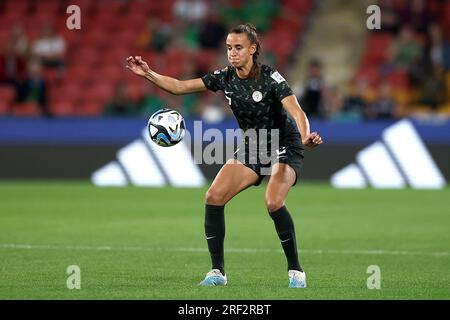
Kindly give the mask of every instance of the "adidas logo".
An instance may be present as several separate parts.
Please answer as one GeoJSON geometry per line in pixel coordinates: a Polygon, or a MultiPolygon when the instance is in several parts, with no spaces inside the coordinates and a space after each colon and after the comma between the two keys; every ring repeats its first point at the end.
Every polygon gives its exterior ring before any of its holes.
{"type": "Polygon", "coordinates": [[[117,159],[107,164],[93,173],[91,177],[92,183],[97,186],[126,186],[126,185],[159,187],[168,185],[176,187],[197,187],[205,185],[205,178],[199,167],[195,164],[190,151],[186,143],[182,142],[169,148],[166,148],[158,146],[150,140],[146,129],[143,129],[140,140],[139,138],[117,151],[117,159]]]}
{"type": "Polygon", "coordinates": [[[446,184],[445,179],[435,163],[412,123],[408,120],[402,120],[382,131],[382,140],[374,143],[359,152],[356,156],[356,163],[351,164],[332,175],[331,180],[331,184],[337,188],[364,188],[370,185],[374,188],[386,188],[397,189],[404,188],[408,186],[418,189],[438,189],[443,188],[446,184]]]}

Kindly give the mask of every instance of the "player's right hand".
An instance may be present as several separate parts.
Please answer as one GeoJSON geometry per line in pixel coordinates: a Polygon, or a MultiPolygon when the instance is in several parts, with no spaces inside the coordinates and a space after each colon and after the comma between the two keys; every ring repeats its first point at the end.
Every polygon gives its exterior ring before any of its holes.
{"type": "Polygon", "coordinates": [[[146,62],[142,60],[141,56],[137,56],[133,57],[134,56],[130,56],[126,59],[127,63],[126,67],[134,73],[140,76],[144,76],[150,72],[151,70],[146,62]]]}
{"type": "Polygon", "coordinates": [[[303,141],[302,141],[305,146],[311,149],[314,148],[323,143],[323,141],[320,135],[316,132],[312,132],[303,139],[303,141]]]}

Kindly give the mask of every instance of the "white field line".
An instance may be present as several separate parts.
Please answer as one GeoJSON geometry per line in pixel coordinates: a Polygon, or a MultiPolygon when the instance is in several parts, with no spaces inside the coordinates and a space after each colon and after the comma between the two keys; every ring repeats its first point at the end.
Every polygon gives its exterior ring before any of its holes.
{"type": "MultiPolygon", "coordinates": [[[[185,248],[181,247],[175,248],[149,247],[115,246],[90,246],[42,245],[18,244],[0,244],[0,249],[17,249],[40,250],[78,250],[101,251],[138,251],[161,252],[208,252],[207,248],[185,248]]],[[[450,256],[450,252],[431,252],[388,250],[347,250],[325,249],[318,249],[314,250],[308,249],[299,250],[299,252],[303,254],[331,254],[354,255],[403,255],[407,256],[412,255],[418,255],[440,257],[446,257],[450,256]]],[[[227,248],[225,252],[250,253],[282,252],[282,250],[270,249],[242,248],[227,248]]]]}

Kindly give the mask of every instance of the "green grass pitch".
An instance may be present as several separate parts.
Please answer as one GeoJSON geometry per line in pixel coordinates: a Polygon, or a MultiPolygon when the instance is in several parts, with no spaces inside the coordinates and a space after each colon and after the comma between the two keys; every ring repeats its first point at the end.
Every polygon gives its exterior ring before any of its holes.
{"type": "Polygon", "coordinates": [[[450,188],[440,191],[392,190],[336,190],[324,184],[301,183],[290,191],[287,204],[296,226],[301,262],[307,273],[308,288],[301,290],[287,289],[286,262],[272,222],[264,207],[264,186],[250,188],[233,199],[226,207],[226,221],[225,264],[229,282],[226,287],[197,287],[211,266],[203,229],[205,189],[139,188],[95,188],[87,182],[2,182],[0,186],[0,299],[276,299],[450,299],[450,188]],[[69,276],[66,272],[68,265],[78,265],[81,271],[81,289],[68,290],[66,283],[69,276]],[[378,265],[381,272],[381,289],[368,290],[367,285],[367,267],[378,265]]]}

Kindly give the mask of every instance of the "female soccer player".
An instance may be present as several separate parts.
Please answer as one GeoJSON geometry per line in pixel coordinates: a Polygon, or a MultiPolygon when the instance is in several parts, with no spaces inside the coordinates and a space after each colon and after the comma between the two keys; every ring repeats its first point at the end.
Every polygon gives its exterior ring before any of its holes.
{"type": "Polygon", "coordinates": [[[309,121],[286,81],[277,71],[270,67],[257,62],[260,49],[259,39],[254,26],[249,23],[232,28],[227,36],[226,44],[229,66],[221,70],[217,70],[200,78],[182,81],[156,73],[138,56],[127,58],[127,68],[136,74],[145,78],[163,90],[176,95],[186,94],[210,90],[215,91],[219,90],[223,91],[240,126],[245,131],[251,129],[279,130],[276,136],[268,135],[268,148],[253,152],[249,141],[245,141],[242,147],[238,148],[233,159],[228,160],[220,170],[206,194],[205,217],[205,233],[213,268],[199,284],[205,286],[226,285],[227,279],[224,268],[224,239],[225,235],[224,206],[237,194],[251,185],[259,185],[265,175],[262,171],[269,168],[270,177],[265,194],[265,204],[273,221],[287,260],[288,268],[289,288],[306,288],[306,276],[299,262],[294,225],[293,221],[285,205],[285,200],[291,187],[296,184],[303,161],[303,147],[313,148],[323,143],[317,132],[310,133],[309,121]],[[272,164],[260,160],[262,153],[269,154],[276,162],[272,164]],[[273,154],[274,138],[278,138],[278,147],[273,154]]]}

